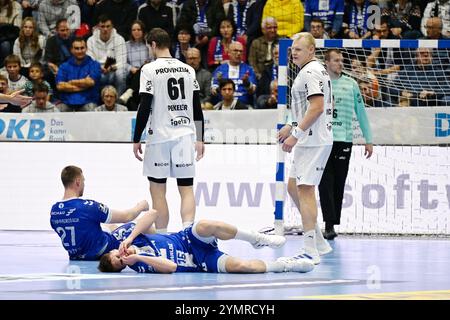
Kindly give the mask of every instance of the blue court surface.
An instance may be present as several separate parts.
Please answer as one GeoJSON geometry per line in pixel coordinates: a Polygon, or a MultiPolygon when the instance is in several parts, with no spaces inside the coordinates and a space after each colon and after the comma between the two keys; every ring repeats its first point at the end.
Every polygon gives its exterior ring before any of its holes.
{"type": "MultiPolygon", "coordinates": [[[[416,237],[403,238],[395,237],[372,237],[339,235],[331,244],[335,250],[322,258],[322,263],[309,273],[225,274],[192,273],[158,274],[137,274],[129,268],[117,274],[101,273],[97,271],[97,262],[83,261],[70,262],[54,231],[0,231],[0,300],[208,300],[301,300],[344,299],[349,300],[372,299],[417,299],[450,300],[450,238],[416,237]]],[[[249,258],[275,259],[281,256],[294,254],[302,243],[302,236],[289,235],[285,247],[275,250],[268,248],[256,250],[248,244],[237,240],[219,242],[219,246],[223,251],[236,256],[249,258]]]]}

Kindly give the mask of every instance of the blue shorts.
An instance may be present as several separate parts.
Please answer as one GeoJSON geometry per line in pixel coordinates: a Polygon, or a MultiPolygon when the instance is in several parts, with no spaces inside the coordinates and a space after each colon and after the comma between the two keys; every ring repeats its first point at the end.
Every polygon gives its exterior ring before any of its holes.
{"type": "Polygon", "coordinates": [[[196,264],[201,267],[204,272],[215,273],[225,273],[225,262],[228,257],[229,256],[222,252],[218,248],[217,239],[213,237],[207,238],[202,238],[192,229],[196,226],[195,222],[194,224],[188,227],[182,231],[187,238],[188,243],[196,261],[196,264]]]}
{"type": "Polygon", "coordinates": [[[134,222],[128,222],[130,223],[126,223],[112,231],[111,233],[115,239],[116,237],[116,239],[121,242],[127,238],[131,233],[134,229],[136,225],[134,222]]]}

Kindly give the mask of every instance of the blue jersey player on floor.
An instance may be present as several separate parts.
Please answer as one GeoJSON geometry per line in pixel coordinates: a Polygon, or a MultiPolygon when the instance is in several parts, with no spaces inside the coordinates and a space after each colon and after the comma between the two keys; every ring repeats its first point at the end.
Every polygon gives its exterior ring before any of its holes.
{"type": "Polygon", "coordinates": [[[274,248],[282,247],[286,240],[283,236],[261,234],[253,231],[245,231],[223,222],[207,220],[201,220],[175,234],[145,234],[146,230],[152,225],[157,218],[158,214],[155,210],[150,210],[137,221],[136,226],[123,233],[124,239],[119,248],[103,255],[100,260],[98,269],[103,272],[119,272],[128,266],[135,271],[142,273],[204,272],[217,273],[254,273],[277,272],[308,272],[314,268],[314,264],[308,259],[304,259],[284,261],[265,261],[257,259],[246,260],[230,256],[219,250],[217,244],[217,239],[224,240],[237,239],[249,242],[256,248],[267,246],[274,248]]]}
{"type": "Polygon", "coordinates": [[[74,166],[66,166],[61,173],[61,179],[65,189],[63,200],[57,202],[52,206],[50,220],[51,226],[61,239],[62,244],[64,248],[68,253],[71,260],[98,260],[102,254],[118,248],[120,244],[119,240],[110,232],[102,230],[101,223],[109,224],[130,222],[136,218],[140,213],[149,209],[149,203],[145,200],[141,201],[132,208],[125,210],[120,210],[110,209],[105,205],[96,201],[82,198],[84,190],[85,180],[82,170],[78,167],[74,166]]]}

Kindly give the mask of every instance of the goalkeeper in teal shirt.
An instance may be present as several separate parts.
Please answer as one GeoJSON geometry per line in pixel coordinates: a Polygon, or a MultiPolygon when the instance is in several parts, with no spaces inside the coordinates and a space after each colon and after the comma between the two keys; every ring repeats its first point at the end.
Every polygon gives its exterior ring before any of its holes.
{"type": "Polygon", "coordinates": [[[342,53],[337,49],[329,49],[325,55],[325,63],[332,82],[332,91],[334,99],[333,120],[332,124],[333,128],[333,147],[320,182],[319,187],[320,202],[325,224],[325,230],[324,237],[329,240],[333,240],[337,235],[334,229],[334,225],[339,225],[340,223],[342,205],[345,183],[349,168],[349,163],[351,155],[353,136],[353,129],[352,120],[354,111],[360,125],[365,141],[365,154],[366,158],[370,158],[373,152],[372,137],[370,126],[365,109],[364,101],[360,92],[359,86],[356,81],[342,73],[344,59],[342,53]]]}

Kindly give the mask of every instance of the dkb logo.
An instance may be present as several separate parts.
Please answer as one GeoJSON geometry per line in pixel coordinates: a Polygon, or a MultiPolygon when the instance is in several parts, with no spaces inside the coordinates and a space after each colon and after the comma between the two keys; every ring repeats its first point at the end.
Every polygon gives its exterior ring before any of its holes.
{"type": "Polygon", "coordinates": [[[43,120],[33,119],[30,120],[26,119],[19,120],[13,118],[6,122],[0,118],[0,136],[4,136],[7,139],[17,139],[21,140],[25,139],[29,140],[41,140],[45,135],[45,123],[43,120]],[[25,138],[24,133],[26,134],[26,138],[25,138]],[[29,125],[25,124],[29,123],[29,125]]]}
{"type": "Polygon", "coordinates": [[[436,113],[435,116],[435,136],[438,137],[445,137],[450,136],[450,114],[446,113],[436,113]]]}

